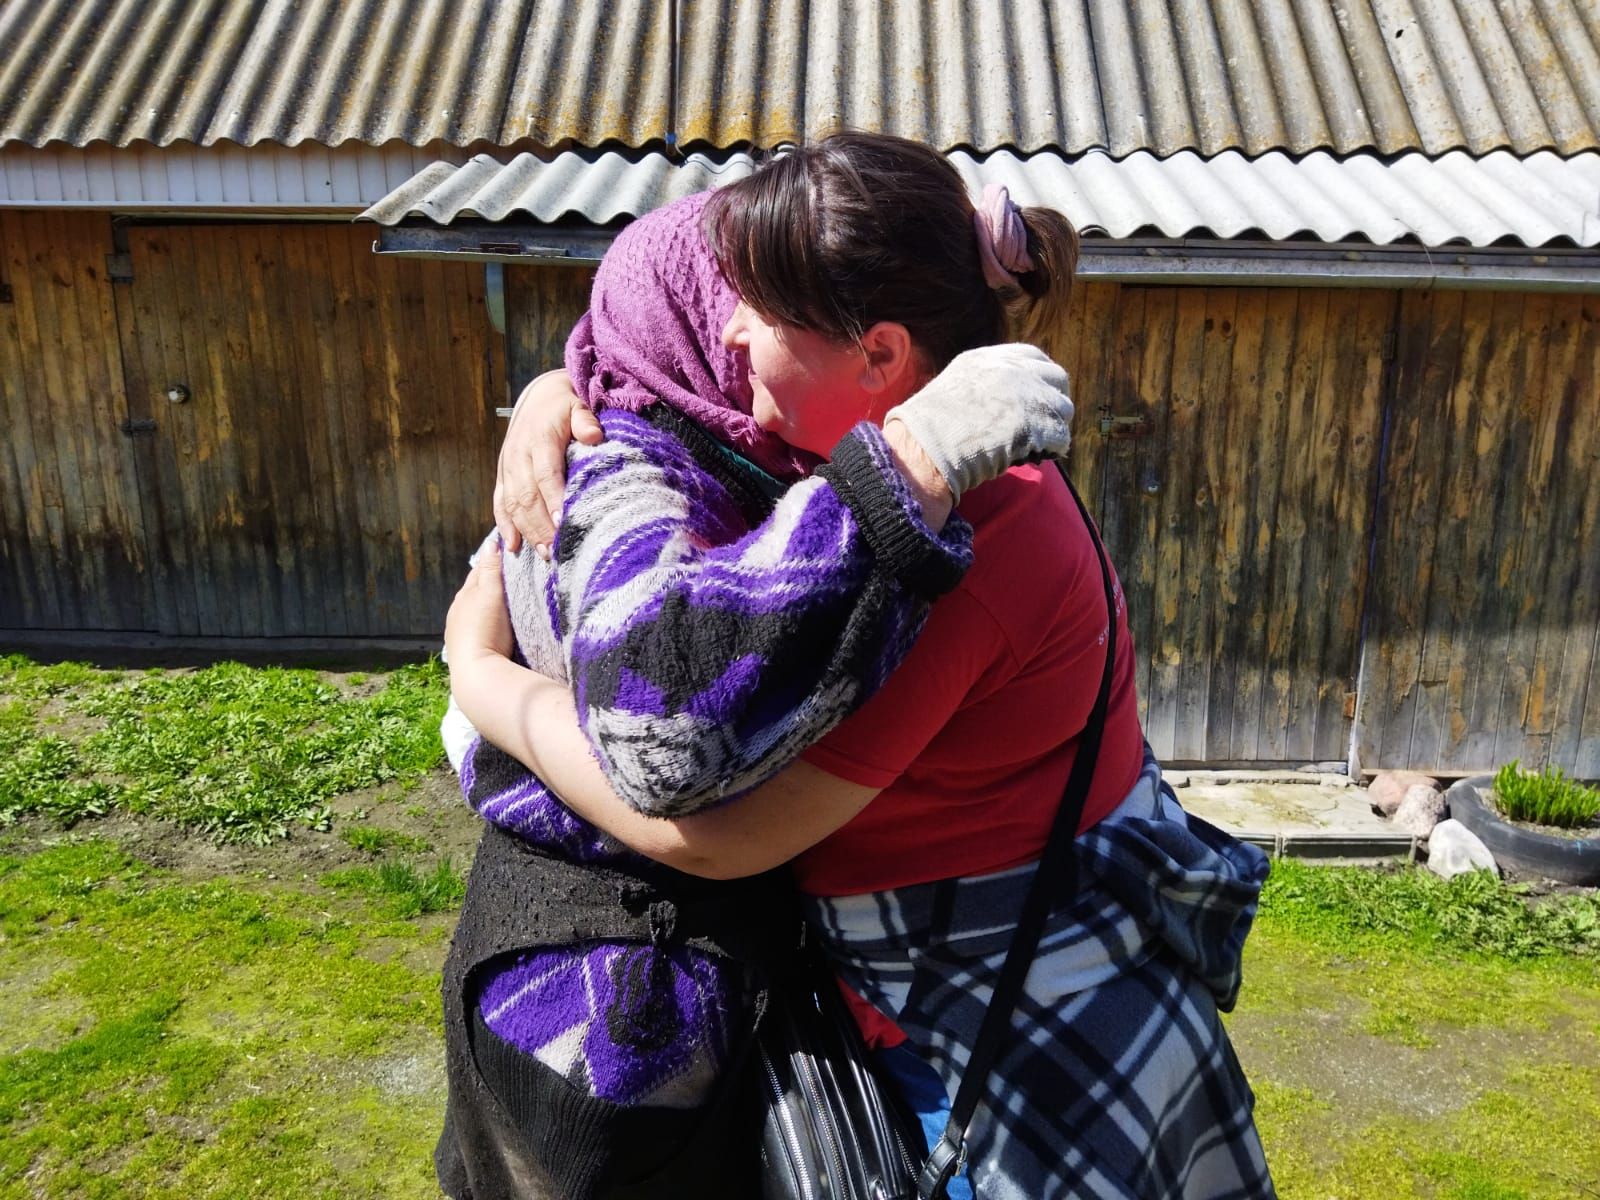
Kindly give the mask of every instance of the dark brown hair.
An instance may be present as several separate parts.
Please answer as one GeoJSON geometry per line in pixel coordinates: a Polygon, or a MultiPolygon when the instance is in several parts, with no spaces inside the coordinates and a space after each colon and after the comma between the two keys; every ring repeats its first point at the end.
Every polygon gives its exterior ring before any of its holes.
{"type": "Polygon", "coordinates": [[[718,190],[707,205],[706,232],[723,272],[743,300],[769,321],[797,326],[844,341],[854,341],[879,320],[902,323],[934,372],[964,350],[1013,338],[1044,342],[1064,317],[1078,254],[1078,236],[1064,216],[1046,207],[1022,210],[1034,269],[1019,276],[1019,290],[995,291],[984,282],[973,223],[974,206],[961,176],[945,156],[923,144],[884,134],[841,132],[778,154],[748,178],[718,190]]]}

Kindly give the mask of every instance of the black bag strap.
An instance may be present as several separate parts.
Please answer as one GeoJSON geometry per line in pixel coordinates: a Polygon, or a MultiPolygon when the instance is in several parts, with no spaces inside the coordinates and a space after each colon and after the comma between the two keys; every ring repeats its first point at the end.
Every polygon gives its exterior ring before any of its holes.
{"type": "Polygon", "coordinates": [[[1110,569],[1101,538],[1078,492],[1067,477],[1067,486],[1095,545],[1100,564],[1108,617],[1106,659],[1097,699],[1084,728],[1062,800],[1017,921],[1016,929],[954,1100],[947,1128],[933,1147],[916,1183],[919,1200],[942,1200],[948,1180],[965,1162],[966,1138],[976,1107],[1010,1026],[1011,1017],[1036,954],[1046,920],[1060,898],[1076,893],[1078,861],[1073,848],[1093,776],[1104,729],[1113,677],[1117,631],[1115,595],[1110,569]]]}

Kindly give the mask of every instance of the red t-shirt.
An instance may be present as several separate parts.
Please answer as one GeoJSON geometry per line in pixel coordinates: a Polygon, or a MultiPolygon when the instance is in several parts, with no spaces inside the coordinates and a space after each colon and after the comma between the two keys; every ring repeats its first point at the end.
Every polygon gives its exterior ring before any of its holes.
{"type": "MultiPolygon", "coordinates": [[[[854,819],[793,861],[799,888],[813,895],[848,895],[997,870],[1034,860],[1041,854],[1102,675],[1106,621],[1104,591],[1094,543],[1059,473],[1049,465],[1018,467],[964,497],[958,510],[975,527],[974,563],[957,589],[935,602],[918,643],[880,691],[802,757],[832,775],[882,790],[854,819]]],[[[1104,737],[1081,829],[1090,827],[1116,806],[1134,785],[1141,770],[1143,738],[1137,710],[1133,654],[1121,589],[1117,583],[1117,660],[1104,737]]]]}

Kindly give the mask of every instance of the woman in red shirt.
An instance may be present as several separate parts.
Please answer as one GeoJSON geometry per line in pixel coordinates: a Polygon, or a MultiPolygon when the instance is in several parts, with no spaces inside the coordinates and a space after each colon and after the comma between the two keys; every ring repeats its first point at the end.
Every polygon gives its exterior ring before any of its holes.
{"type": "MultiPolygon", "coordinates": [[[[958,499],[958,511],[975,527],[975,563],[958,589],[935,604],[921,639],[877,695],[780,775],[717,809],[674,821],[644,817],[618,800],[588,750],[564,685],[493,662],[500,704],[467,714],[489,740],[524,762],[578,813],[637,850],[688,873],[731,879],[789,862],[870,1037],[897,1050],[893,1075],[933,1125],[955,1091],[1097,691],[1109,636],[1116,638],[1116,669],[1100,754],[1078,841],[1080,888],[1051,918],[970,1133],[969,1181],[976,1196],[1249,1197],[1273,1194],[1251,1115],[1253,1100],[1216,1013],[1237,995],[1240,951],[1266,869],[1260,853],[1181,813],[1141,737],[1122,591],[1108,622],[1095,542],[1054,468],[1020,467],[958,499]]],[[[1076,257],[1076,236],[1059,213],[1012,206],[1001,191],[975,210],[955,169],[931,148],[879,135],[841,134],[787,154],[713,196],[707,227],[721,267],[743,300],[722,336],[749,357],[755,419],[793,445],[823,455],[858,420],[880,421],[961,351],[1049,327],[1062,319],[1076,257]]],[[[480,570],[457,599],[448,633],[453,671],[477,671],[504,633],[498,578],[480,570]]]]}

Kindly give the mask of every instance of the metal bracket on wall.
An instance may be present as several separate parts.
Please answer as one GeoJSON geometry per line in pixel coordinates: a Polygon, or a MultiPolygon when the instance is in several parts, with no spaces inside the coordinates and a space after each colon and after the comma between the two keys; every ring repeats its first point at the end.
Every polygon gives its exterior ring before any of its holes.
{"type": "Polygon", "coordinates": [[[114,252],[106,254],[106,267],[108,279],[112,282],[132,282],[134,277],[131,253],[121,252],[114,252]]]}
{"type": "Polygon", "coordinates": [[[0,304],[10,304],[14,303],[14,297],[12,285],[4,282],[0,282],[0,304]]]}
{"type": "Polygon", "coordinates": [[[1146,415],[1116,415],[1108,408],[1102,407],[1099,411],[1099,430],[1102,436],[1114,440],[1123,440],[1150,436],[1153,431],[1153,423],[1146,415]]]}
{"type": "Polygon", "coordinates": [[[154,419],[142,418],[128,418],[121,422],[118,428],[127,437],[154,435],[157,429],[157,423],[154,419]]]}

